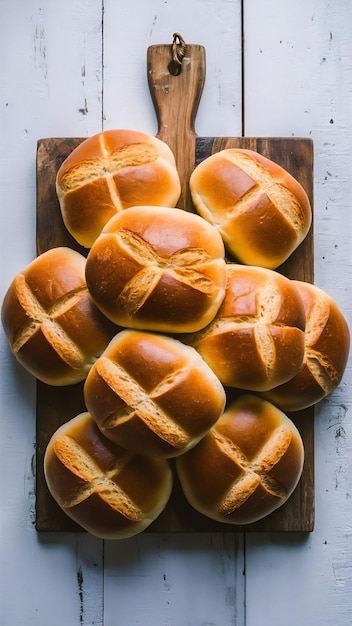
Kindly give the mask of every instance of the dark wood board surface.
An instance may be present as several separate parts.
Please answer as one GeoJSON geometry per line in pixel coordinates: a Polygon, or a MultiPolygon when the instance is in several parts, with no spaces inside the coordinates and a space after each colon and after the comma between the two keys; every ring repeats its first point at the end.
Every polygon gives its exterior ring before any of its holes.
{"type": "MultiPolygon", "coordinates": [[[[314,524],[314,408],[288,414],[300,430],[305,448],[305,464],[301,479],[291,498],[279,509],[261,521],[245,526],[237,526],[216,523],[199,514],[188,505],[176,480],[171,498],[164,512],[145,532],[235,532],[242,531],[253,532],[308,532],[313,530],[314,524]]],[[[82,392],[82,384],[57,388],[48,386],[38,381],[37,386],[37,460],[36,493],[36,530],[41,531],[75,531],[82,530],[62,512],[50,495],[45,482],[43,471],[43,459],[46,446],[51,436],[59,426],[85,409],[82,392]]],[[[37,254],[56,246],[69,246],[86,255],[87,251],[79,246],[68,233],[63,223],[55,188],[56,173],[62,161],[81,142],[83,138],[50,138],[39,140],[37,154],[37,254]]],[[[313,142],[304,138],[196,138],[194,161],[195,165],[212,153],[228,147],[243,147],[255,150],[280,164],[299,180],[308,194],[313,207],[313,142]]],[[[314,262],[313,226],[306,239],[285,264],[277,269],[290,278],[313,282],[314,262]]]]}

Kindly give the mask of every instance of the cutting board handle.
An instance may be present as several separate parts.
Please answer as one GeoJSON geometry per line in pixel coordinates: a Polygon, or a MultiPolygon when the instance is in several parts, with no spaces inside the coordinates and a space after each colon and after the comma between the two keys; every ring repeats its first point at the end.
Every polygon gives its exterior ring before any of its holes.
{"type": "Polygon", "coordinates": [[[179,207],[189,211],[194,211],[189,191],[189,177],[195,166],[195,147],[196,141],[195,120],[205,81],[205,47],[195,44],[187,45],[178,73],[170,73],[172,69],[173,49],[172,44],[151,45],[147,50],[147,72],[149,89],[156,113],[158,124],[157,137],[169,145],[175,156],[177,168],[181,179],[181,195],[178,203],[179,207]]]}

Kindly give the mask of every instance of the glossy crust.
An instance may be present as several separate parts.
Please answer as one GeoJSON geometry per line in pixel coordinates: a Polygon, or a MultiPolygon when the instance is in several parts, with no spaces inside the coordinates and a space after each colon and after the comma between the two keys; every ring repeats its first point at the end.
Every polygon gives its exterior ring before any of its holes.
{"type": "Polygon", "coordinates": [[[115,443],[135,452],[167,458],[177,456],[196,444],[213,425],[223,412],[226,398],[223,387],[212,371],[194,349],[171,337],[134,330],[124,330],[117,335],[91,369],[84,386],[84,397],[86,406],[104,435],[115,443]]]}
{"type": "Polygon", "coordinates": [[[293,492],[301,476],[304,460],[304,450],[301,436],[293,423],[285,414],[268,402],[251,395],[245,395],[240,397],[230,405],[216,424],[197,446],[176,460],[177,470],[185,496],[191,505],[202,514],[217,521],[230,524],[249,524],[261,519],[283,505],[293,492]]]}
{"type": "Polygon", "coordinates": [[[85,140],[68,156],[57,172],[56,188],[63,219],[67,229],[80,244],[89,248],[100,233],[106,223],[112,216],[130,206],[150,204],[164,206],[175,206],[180,195],[180,182],[173,153],[166,143],[155,137],[134,130],[116,129],[101,132],[85,140]]]}
{"type": "Polygon", "coordinates": [[[298,181],[279,165],[254,151],[241,149],[225,149],[209,157],[197,166],[190,178],[190,189],[194,205],[199,214],[217,227],[222,236],[228,250],[241,263],[275,269],[285,261],[305,238],[311,225],[312,213],[308,196],[298,181]]]}
{"type": "Polygon", "coordinates": [[[105,318],[94,303],[88,291],[85,279],[85,257],[68,248],[61,247],[52,249],[40,255],[13,279],[3,301],[1,314],[3,326],[11,349],[18,362],[34,376],[45,383],[57,386],[72,384],[84,380],[92,364],[104,350],[118,328],[105,318]]]}
{"type": "Polygon", "coordinates": [[[303,303],[297,290],[292,281],[275,271],[263,268],[233,264],[227,264],[227,284],[225,298],[214,320],[204,329],[188,338],[189,343],[196,348],[224,385],[254,391],[265,391],[285,382],[294,376],[299,370],[303,362],[305,318],[303,303]]]}
{"type": "Polygon", "coordinates": [[[164,460],[133,454],[111,443],[103,437],[89,413],[82,413],[66,423],[55,432],[47,447],[44,459],[44,471],[47,484],[52,496],[65,513],[87,531],[96,536],[105,539],[120,539],[132,536],[141,532],[157,518],[166,505],[172,491],[172,474],[168,463],[164,460]]]}
{"type": "Polygon", "coordinates": [[[264,396],[283,410],[292,411],[300,410],[315,404],[334,391],[341,382],[347,362],[350,348],[350,335],[347,323],[340,309],[328,294],[316,286],[302,281],[293,281],[303,300],[306,315],[305,352],[303,363],[299,371],[290,381],[267,392],[264,396]]]}
{"type": "Polygon", "coordinates": [[[86,278],[89,290],[97,305],[107,317],[120,326],[171,333],[192,332],[203,327],[213,319],[224,297],[226,280],[226,274],[223,243],[216,229],[200,217],[177,208],[168,208],[144,206],[126,209],[110,220],[88,254],[86,269],[86,278]]]}

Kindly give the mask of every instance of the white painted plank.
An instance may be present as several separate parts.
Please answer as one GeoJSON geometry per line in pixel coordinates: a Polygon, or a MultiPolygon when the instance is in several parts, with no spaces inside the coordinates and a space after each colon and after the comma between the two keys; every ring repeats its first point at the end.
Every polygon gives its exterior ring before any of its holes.
{"type": "MultiPolygon", "coordinates": [[[[306,136],[314,139],[315,152],[315,282],[335,298],[352,328],[351,295],[351,240],[352,232],[351,209],[352,188],[351,169],[352,130],[351,125],[352,95],[352,50],[350,32],[352,21],[352,7],[348,0],[332,3],[325,0],[311,0],[295,3],[245,0],[245,33],[246,135],[306,136]]],[[[351,624],[352,552],[352,502],[350,496],[352,430],[351,359],[343,381],[338,390],[318,407],[316,414],[316,520],[314,533],[307,537],[247,535],[246,564],[246,600],[247,626],[263,626],[269,623],[289,626],[318,624],[346,626],[351,624]]]]}
{"type": "MultiPolygon", "coordinates": [[[[351,605],[351,509],[350,486],[351,464],[351,364],[340,389],[320,407],[317,415],[316,454],[317,520],[315,532],[310,537],[246,535],[246,621],[243,608],[244,590],[242,536],[199,535],[144,535],[125,542],[105,543],[105,608],[103,604],[103,543],[85,534],[37,536],[33,528],[34,504],[33,458],[35,441],[35,410],[34,381],[12,362],[2,331],[0,338],[0,416],[2,451],[0,459],[1,513],[0,611],[3,623],[9,626],[114,625],[154,624],[206,624],[246,626],[331,624],[350,625],[351,605]]],[[[127,3],[105,0],[104,99],[102,77],[101,2],[77,0],[43,0],[2,0],[0,28],[1,80],[1,154],[0,185],[1,203],[0,288],[2,297],[11,277],[35,255],[35,150],[37,138],[44,136],[89,135],[101,129],[103,110],[105,128],[124,124],[154,133],[156,123],[147,88],[145,54],[148,44],[169,42],[175,29],[189,42],[205,45],[207,52],[207,79],[196,123],[198,135],[240,135],[240,5],[239,1],[133,0],[127,3]]],[[[309,0],[299,3],[245,0],[246,44],[246,135],[304,135],[315,140],[316,282],[334,296],[352,323],[350,290],[351,248],[351,81],[350,3],[309,0]]]]}
{"type": "Polygon", "coordinates": [[[146,534],[137,538],[114,544],[106,543],[105,556],[105,601],[104,626],[115,626],[120,623],[126,626],[194,626],[198,625],[219,626],[242,626],[244,622],[244,612],[243,598],[244,588],[242,535],[220,534],[208,534],[158,535],[146,534]],[[114,601],[108,596],[114,592],[114,601]]]}
{"type": "MultiPolygon", "coordinates": [[[[179,32],[187,42],[205,46],[207,66],[206,81],[196,121],[196,131],[199,136],[241,135],[241,40],[240,1],[215,2],[200,0],[175,0],[117,3],[112,0],[105,0],[104,22],[104,128],[128,127],[155,134],[157,129],[156,119],[147,84],[146,52],[149,45],[171,43],[174,31],[179,32]]],[[[199,624],[233,625],[240,626],[244,625],[243,602],[244,589],[242,536],[216,535],[148,535],[114,545],[106,542],[105,551],[104,626],[127,625],[160,626],[195,626],[199,624]]]]}
{"type": "Polygon", "coordinates": [[[196,131],[199,136],[241,135],[241,37],[240,0],[222,0],[218,2],[211,0],[155,0],[120,2],[105,0],[104,8],[104,128],[114,128],[118,127],[138,129],[155,135],[157,128],[156,119],[147,84],[146,52],[149,45],[172,43],[173,33],[178,31],[187,43],[203,45],[206,49],[206,59],[207,69],[205,85],[196,121],[196,131]]]}
{"type": "MultiPolygon", "coordinates": [[[[35,164],[37,139],[44,136],[89,135],[102,121],[101,91],[101,9],[96,3],[71,0],[60,2],[29,0],[25,2],[7,0],[1,2],[0,39],[1,75],[1,158],[0,179],[1,201],[0,223],[1,233],[0,259],[1,273],[1,300],[13,276],[35,257],[35,164]]],[[[102,543],[85,535],[72,535],[39,537],[34,528],[34,519],[35,383],[13,360],[1,328],[0,390],[1,394],[0,416],[2,449],[0,457],[1,523],[0,600],[1,623],[11,626],[49,625],[53,626],[102,624],[102,543]]]]}

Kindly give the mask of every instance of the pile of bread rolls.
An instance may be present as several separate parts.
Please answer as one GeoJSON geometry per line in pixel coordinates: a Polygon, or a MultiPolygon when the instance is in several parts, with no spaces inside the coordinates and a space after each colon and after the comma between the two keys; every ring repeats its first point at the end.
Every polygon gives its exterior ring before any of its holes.
{"type": "Polygon", "coordinates": [[[300,183],[278,165],[251,150],[226,149],[202,161],[192,173],[189,183],[195,211],[190,213],[177,206],[181,188],[174,157],[167,144],[144,133],[126,130],[104,131],[84,141],[65,159],[57,173],[56,188],[64,225],[77,242],[87,248],[87,257],[63,246],[41,254],[12,280],[2,304],[2,323],[14,356],[32,375],[48,385],[63,386],[82,381],[86,411],[63,424],[51,437],[43,462],[48,489],[62,510],[83,528],[98,537],[116,539],[132,536],[148,527],[164,509],[174,486],[170,460],[175,458],[175,468],[186,499],[200,514],[226,524],[249,524],[265,517],[287,501],[301,477],[305,449],[298,429],[283,411],[299,411],[320,401],[340,384],[349,354],[349,330],[343,314],[327,293],[311,284],[286,278],[277,269],[305,239],[313,220],[309,200],[300,183]]]}

